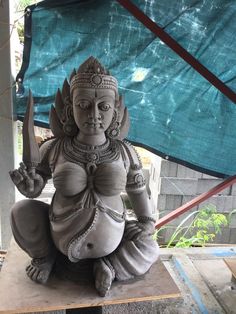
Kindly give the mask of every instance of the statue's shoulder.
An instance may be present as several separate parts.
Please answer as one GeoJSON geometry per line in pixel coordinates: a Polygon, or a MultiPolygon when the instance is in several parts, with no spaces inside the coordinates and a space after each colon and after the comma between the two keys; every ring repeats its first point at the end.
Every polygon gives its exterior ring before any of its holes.
{"type": "Polygon", "coordinates": [[[56,138],[51,138],[47,139],[40,144],[40,153],[41,161],[39,165],[37,167],[38,172],[42,173],[47,176],[48,175],[51,173],[52,165],[56,156],[58,151],[58,147],[60,146],[61,140],[62,139],[56,138]]]}
{"type": "Polygon", "coordinates": [[[121,148],[121,152],[122,154],[123,160],[128,162],[129,164],[129,168],[134,170],[138,170],[142,169],[142,165],[140,157],[135,148],[131,143],[126,140],[118,141],[121,148]]]}
{"type": "Polygon", "coordinates": [[[63,141],[63,139],[61,138],[52,138],[45,140],[40,146],[40,152],[41,160],[41,164],[50,164],[54,163],[57,158],[59,153],[61,150],[61,145],[63,141]]]}
{"type": "Polygon", "coordinates": [[[53,148],[56,144],[58,141],[58,139],[56,138],[50,138],[48,139],[47,139],[40,144],[40,148],[39,148],[40,150],[41,160],[45,159],[46,155],[49,155],[53,148]]]}

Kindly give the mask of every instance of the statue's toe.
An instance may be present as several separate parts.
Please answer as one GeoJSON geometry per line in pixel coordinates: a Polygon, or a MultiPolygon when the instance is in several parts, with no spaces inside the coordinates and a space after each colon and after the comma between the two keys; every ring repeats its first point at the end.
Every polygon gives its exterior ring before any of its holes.
{"type": "Polygon", "coordinates": [[[50,272],[52,271],[48,270],[40,270],[38,274],[36,280],[38,283],[45,284],[47,282],[50,275],[50,272]]]}
{"type": "Polygon", "coordinates": [[[54,264],[55,260],[55,255],[50,255],[50,256],[42,258],[32,259],[31,263],[26,267],[26,272],[29,278],[34,281],[41,284],[45,284],[48,280],[54,264]]]}
{"type": "Polygon", "coordinates": [[[95,271],[95,286],[100,296],[104,297],[107,294],[111,287],[114,277],[114,276],[111,270],[104,262],[100,260],[101,261],[96,262],[95,271]]]}

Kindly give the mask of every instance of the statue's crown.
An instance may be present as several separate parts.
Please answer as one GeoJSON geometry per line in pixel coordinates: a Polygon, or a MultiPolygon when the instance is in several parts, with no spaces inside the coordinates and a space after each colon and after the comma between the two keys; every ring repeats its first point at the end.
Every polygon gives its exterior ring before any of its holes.
{"type": "Polygon", "coordinates": [[[117,95],[118,93],[118,86],[117,81],[114,77],[110,75],[109,71],[104,68],[97,59],[91,56],[78,68],[77,73],[75,70],[72,75],[70,83],[70,89],[71,93],[73,92],[74,88],[95,88],[110,89],[114,90],[117,95]]]}

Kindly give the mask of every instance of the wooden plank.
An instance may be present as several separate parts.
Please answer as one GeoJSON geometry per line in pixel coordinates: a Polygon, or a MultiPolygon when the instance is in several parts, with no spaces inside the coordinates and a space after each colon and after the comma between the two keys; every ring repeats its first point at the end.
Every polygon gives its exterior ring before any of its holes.
{"type": "Polygon", "coordinates": [[[42,286],[31,281],[26,275],[24,270],[29,261],[28,257],[13,241],[5,259],[0,276],[0,295],[1,299],[0,306],[0,313],[24,313],[45,311],[78,308],[98,306],[134,302],[153,300],[161,300],[171,298],[179,298],[180,294],[179,290],[162,262],[155,263],[151,269],[142,279],[128,282],[122,284],[118,282],[114,283],[110,292],[105,298],[99,297],[94,287],[90,285],[84,285],[56,278],[56,277],[51,278],[47,285],[42,286]]]}
{"type": "Polygon", "coordinates": [[[224,261],[230,270],[234,278],[236,279],[236,258],[225,258],[224,261]]]}

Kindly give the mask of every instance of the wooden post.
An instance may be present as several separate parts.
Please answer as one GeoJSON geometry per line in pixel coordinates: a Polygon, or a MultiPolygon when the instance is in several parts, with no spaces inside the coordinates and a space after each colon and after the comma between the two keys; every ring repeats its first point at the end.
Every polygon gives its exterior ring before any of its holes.
{"type": "Polygon", "coordinates": [[[14,134],[16,134],[16,123],[13,123],[13,106],[12,87],[13,83],[11,63],[11,58],[13,55],[11,52],[10,40],[12,27],[10,20],[10,0],[2,0],[0,3],[0,65],[1,72],[0,79],[0,148],[1,152],[0,157],[0,232],[0,247],[6,249],[9,244],[11,236],[11,232],[9,220],[10,207],[15,203],[15,189],[9,177],[8,171],[14,169],[14,134]]]}

